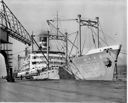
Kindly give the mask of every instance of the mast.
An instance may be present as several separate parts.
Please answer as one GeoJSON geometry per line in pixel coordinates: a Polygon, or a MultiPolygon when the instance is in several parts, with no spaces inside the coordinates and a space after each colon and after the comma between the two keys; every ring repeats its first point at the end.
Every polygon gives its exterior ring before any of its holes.
{"type": "Polygon", "coordinates": [[[31,36],[32,42],[32,54],[34,50],[33,44],[35,42],[33,40],[34,38],[33,31],[31,36]]]}
{"type": "Polygon", "coordinates": [[[65,33],[66,37],[65,41],[66,43],[66,54],[65,52],[66,56],[66,65],[68,68],[68,33],[67,32],[65,33]]]}
{"type": "Polygon", "coordinates": [[[79,56],[83,55],[82,54],[81,49],[81,15],[79,13],[78,17],[79,29],[79,56]]]}
{"type": "Polygon", "coordinates": [[[47,62],[47,66],[49,70],[49,32],[48,30],[47,41],[47,59],[48,61],[47,62]]]}
{"type": "Polygon", "coordinates": [[[96,17],[97,23],[97,28],[98,40],[98,49],[99,47],[99,17],[96,17]]]}
{"type": "Polygon", "coordinates": [[[58,24],[58,10],[57,13],[57,38],[58,36],[58,29],[59,31],[58,24]]]}

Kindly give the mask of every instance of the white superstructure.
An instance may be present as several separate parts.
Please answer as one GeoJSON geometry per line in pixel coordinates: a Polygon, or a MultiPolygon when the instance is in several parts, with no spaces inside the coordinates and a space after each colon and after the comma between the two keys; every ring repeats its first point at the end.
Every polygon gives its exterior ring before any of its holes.
{"type": "MultiPolygon", "coordinates": [[[[21,68],[21,70],[18,74],[18,77],[24,76],[28,77],[26,76],[34,76],[34,79],[40,79],[38,78],[43,79],[43,78],[48,79],[56,79],[58,78],[59,80],[59,74],[58,76],[59,68],[59,67],[63,67],[65,64],[65,53],[61,52],[50,51],[49,54],[49,69],[47,69],[47,64],[46,64],[47,62],[45,58],[42,53],[43,52],[35,51],[33,53],[29,54],[29,55],[25,60],[21,68]]],[[[47,58],[47,52],[45,51],[43,51],[44,54],[47,58]]]]}

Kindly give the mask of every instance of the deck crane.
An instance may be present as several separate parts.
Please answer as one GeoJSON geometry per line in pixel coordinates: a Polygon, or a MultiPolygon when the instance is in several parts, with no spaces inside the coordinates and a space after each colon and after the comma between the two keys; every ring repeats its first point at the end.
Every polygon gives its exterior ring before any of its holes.
{"type": "MultiPolygon", "coordinates": [[[[66,46],[65,50],[66,48],[65,52],[66,58],[66,64],[64,68],[62,69],[65,69],[69,74],[73,75],[73,74],[68,68],[68,61],[69,57],[68,52],[68,42],[72,44],[72,49],[74,47],[78,49],[78,48],[74,43],[73,41],[72,43],[72,41],[68,39],[68,35],[71,35],[66,32],[67,33],[63,33],[59,30],[58,25],[58,21],[76,21],[79,19],[60,19],[62,20],[58,19],[58,13],[57,16],[57,21],[56,19],[52,20],[54,19],[47,20],[47,24],[50,26],[52,26],[56,31],[57,29],[57,34],[55,35],[50,35],[49,38],[59,40],[63,40],[66,44],[65,48],[66,46]],[[58,27],[54,26],[53,22],[57,22],[57,26],[58,27]]],[[[72,50],[71,48],[71,50],[70,53],[72,50]]],[[[75,33],[77,33],[76,31],[75,33]]]]}

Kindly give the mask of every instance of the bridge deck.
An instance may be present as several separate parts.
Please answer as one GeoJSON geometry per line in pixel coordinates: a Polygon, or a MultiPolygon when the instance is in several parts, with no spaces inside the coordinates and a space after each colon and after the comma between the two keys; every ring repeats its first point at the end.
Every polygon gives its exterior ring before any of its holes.
{"type": "Polygon", "coordinates": [[[88,81],[82,81],[64,80],[45,81],[27,81],[25,80],[21,81],[19,80],[14,83],[10,83],[2,80],[0,80],[0,102],[78,102],[83,101],[94,103],[117,103],[119,102],[122,103],[126,101],[126,82],[120,82],[122,81],[114,82],[88,81]]]}

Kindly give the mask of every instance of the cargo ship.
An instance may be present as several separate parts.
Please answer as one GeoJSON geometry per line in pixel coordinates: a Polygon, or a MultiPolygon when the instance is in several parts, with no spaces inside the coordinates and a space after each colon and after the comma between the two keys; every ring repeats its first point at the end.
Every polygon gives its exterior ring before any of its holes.
{"type": "MultiPolygon", "coordinates": [[[[66,40],[72,44],[72,47],[77,48],[75,47],[79,48],[77,49],[78,53],[75,55],[70,56],[69,53],[66,54],[68,58],[67,59],[68,62],[67,67],[68,70],[71,75],[74,75],[77,80],[113,80],[116,76],[117,78],[117,66],[118,56],[120,52],[121,48],[121,44],[113,45],[102,46],[100,40],[100,28],[99,17],[97,17],[94,19],[93,20],[89,19],[84,19],[80,16],[82,15],[77,15],[79,16],[75,19],[68,19],[67,21],[72,20],[76,21],[78,25],[78,34],[79,34],[78,38],[78,42],[79,42],[77,46],[74,43],[69,40],[66,40]],[[92,41],[95,46],[95,48],[88,50],[88,52],[83,54],[82,51],[82,46],[83,46],[82,42],[81,42],[83,38],[82,37],[82,31],[81,31],[83,26],[86,26],[92,33],[91,32],[92,37],[92,41]],[[94,30],[95,28],[95,32],[94,30]]],[[[48,23],[49,25],[53,25],[53,22],[57,21],[57,24],[59,20],[60,22],[61,20],[62,19],[57,19],[55,20],[49,20],[48,23]]],[[[58,27],[56,27],[56,29],[60,35],[65,35],[60,30],[59,32],[58,27]]],[[[66,20],[62,20],[62,21],[66,21],[66,20]]],[[[75,38],[74,42],[76,40],[75,38]]],[[[54,25],[53,27],[55,27],[54,25]]],[[[87,36],[86,38],[88,38],[87,36]]]]}
{"type": "Polygon", "coordinates": [[[99,17],[95,17],[97,18],[94,20],[86,19],[86,20],[81,18],[81,15],[78,15],[78,17],[77,21],[79,25],[79,54],[73,58],[71,59],[69,59],[69,67],[72,72],[75,76],[76,79],[85,80],[112,80],[116,77],[117,73],[117,66],[118,56],[120,52],[121,48],[121,46],[119,43],[118,45],[102,46],[100,44],[100,36],[99,21],[99,17]],[[87,26],[92,31],[91,27],[92,28],[96,29],[97,33],[94,32],[97,37],[97,43],[94,41],[96,41],[93,34],[92,35],[93,39],[92,39],[94,44],[96,45],[96,48],[89,50],[87,53],[83,54],[82,55],[81,44],[81,27],[83,26],[87,26]]]}

